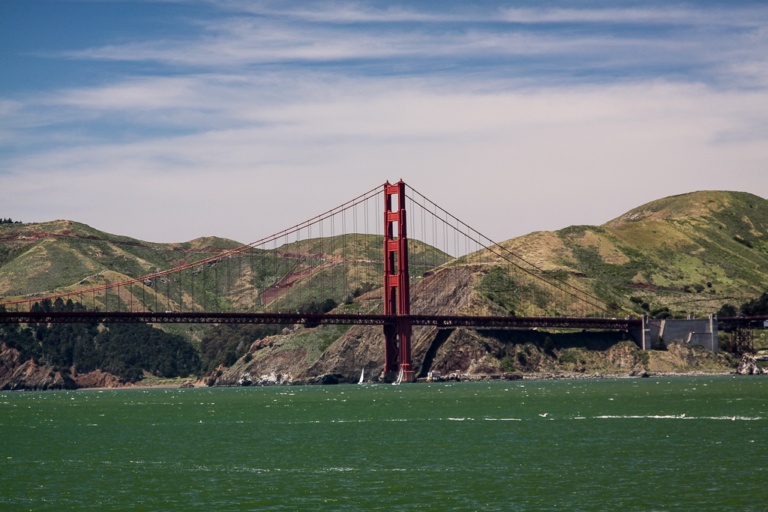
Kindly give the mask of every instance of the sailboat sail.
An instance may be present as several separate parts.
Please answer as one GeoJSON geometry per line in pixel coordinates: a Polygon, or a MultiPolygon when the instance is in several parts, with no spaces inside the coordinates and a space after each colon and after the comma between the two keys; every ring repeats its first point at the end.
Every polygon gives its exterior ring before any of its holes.
{"type": "Polygon", "coordinates": [[[361,371],[361,372],[358,384],[363,384],[364,382],[364,367],[361,371]]]}

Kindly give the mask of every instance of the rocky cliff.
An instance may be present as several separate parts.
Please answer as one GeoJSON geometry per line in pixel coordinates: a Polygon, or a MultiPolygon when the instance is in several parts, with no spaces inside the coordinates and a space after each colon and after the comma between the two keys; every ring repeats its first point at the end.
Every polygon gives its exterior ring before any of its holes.
{"type": "Polygon", "coordinates": [[[0,345],[0,390],[50,390],[107,387],[122,387],[127,384],[114,375],[98,370],[78,375],[72,368],[66,371],[57,371],[46,365],[41,365],[30,359],[22,362],[19,350],[0,345]]]}

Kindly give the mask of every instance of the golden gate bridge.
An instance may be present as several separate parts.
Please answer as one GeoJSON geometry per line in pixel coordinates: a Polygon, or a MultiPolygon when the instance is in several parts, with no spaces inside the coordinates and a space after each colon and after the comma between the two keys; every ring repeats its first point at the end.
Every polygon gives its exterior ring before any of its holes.
{"type": "Polygon", "coordinates": [[[546,328],[627,330],[640,327],[641,319],[633,319],[628,311],[590,291],[589,277],[556,269],[546,269],[516,254],[506,244],[498,243],[475,230],[414,189],[402,182],[386,183],[317,216],[259,240],[169,268],[89,286],[80,281],[60,291],[0,299],[0,323],[107,322],[322,325],[335,324],[381,326],[384,333],[384,377],[413,381],[415,376],[411,355],[412,328],[422,326],[437,328],[546,328]],[[505,300],[477,301],[461,290],[488,277],[491,283],[486,290],[488,297],[504,296],[505,300]]]}

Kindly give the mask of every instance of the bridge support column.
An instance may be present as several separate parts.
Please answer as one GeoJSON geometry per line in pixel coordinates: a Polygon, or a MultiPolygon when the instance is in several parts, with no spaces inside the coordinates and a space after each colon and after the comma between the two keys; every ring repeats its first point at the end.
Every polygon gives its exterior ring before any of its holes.
{"type": "Polygon", "coordinates": [[[391,381],[412,382],[415,378],[411,357],[411,324],[407,317],[410,315],[410,301],[406,220],[406,212],[405,183],[401,181],[395,184],[387,182],[384,186],[385,205],[384,220],[384,315],[397,317],[395,323],[384,327],[385,346],[384,380],[391,381]]]}

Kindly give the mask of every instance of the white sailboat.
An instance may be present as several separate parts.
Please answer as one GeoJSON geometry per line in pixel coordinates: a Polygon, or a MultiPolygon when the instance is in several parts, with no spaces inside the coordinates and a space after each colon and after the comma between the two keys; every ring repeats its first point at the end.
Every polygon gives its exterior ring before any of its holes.
{"type": "Polygon", "coordinates": [[[399,385],[402,383],[404,374],[403,368],[401,367],[396,380],[397,381],[393,382],[393,385],[399,385]]]}
{"type": "Polygon", "coordinates": [[[364,367],[361,371],[361,372],[358,384],[364,384],[364,367]]]}

